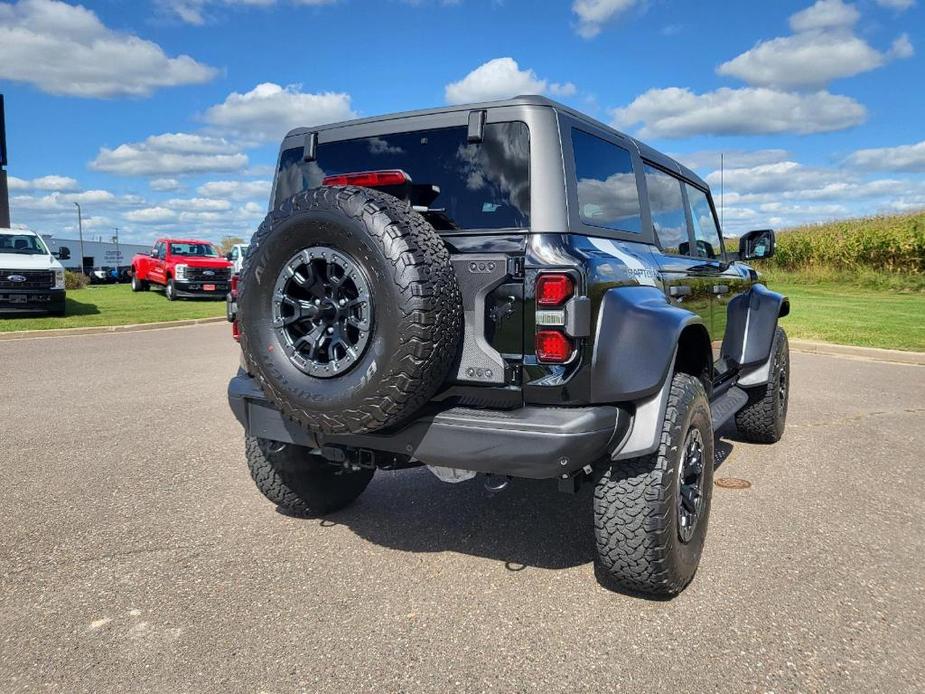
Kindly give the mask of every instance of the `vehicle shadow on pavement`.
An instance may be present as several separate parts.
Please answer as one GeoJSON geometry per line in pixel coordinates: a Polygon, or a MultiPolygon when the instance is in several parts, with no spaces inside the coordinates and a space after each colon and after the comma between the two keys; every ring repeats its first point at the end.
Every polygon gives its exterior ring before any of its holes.
{"type": "Polygon", "coordinates": [[[574,495],[560,493],[554,480],[513,480],[505,490],[495,493],[485,490],[481,477],[455,485],[440,482],[426,468],[395,472],[378,472],[367,490],[353,506],[324,518],[323,525],[332,522],[344,525],[366,540],[391,549],[413,552],[455,552],[503,562],[510,571],[519,571],[529,567],[556,569],[578,566],[593,561],[594,549],[591,528],[591,485],[587,484],[574,495]]]}
{"type": "MultiPolygon", "coordinates": [[[[593,482],[587,481],[575,495],[559,493],[555,480],[513,480],[505,490],[495,493],[486,490],[480,477],[454,486],[440,481],[424,468],[393,472],[378,471],[368,488],[355,504],[320,521],[323,526],[345,525],[365,540],[390,549],[426,553],[450,551],[502,562],[509,571],[520,571],[530,567],[549,569],[569,568],[593,562],[595,555],[592,514],[593,482]]],[[[715,459],[717,468],[727,459],[733,448],[729,442],[716,438],[715,459]]]]}

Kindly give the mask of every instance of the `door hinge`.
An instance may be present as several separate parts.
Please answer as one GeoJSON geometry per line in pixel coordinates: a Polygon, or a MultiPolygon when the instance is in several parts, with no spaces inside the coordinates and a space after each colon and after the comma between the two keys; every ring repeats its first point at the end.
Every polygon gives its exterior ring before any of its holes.
{"type": "Polygon", "coordinates": [[[515,279],[524,279],[525,262],[523,257],[509,257],[508,259],[507,268],[508,274],[515,279]]]}

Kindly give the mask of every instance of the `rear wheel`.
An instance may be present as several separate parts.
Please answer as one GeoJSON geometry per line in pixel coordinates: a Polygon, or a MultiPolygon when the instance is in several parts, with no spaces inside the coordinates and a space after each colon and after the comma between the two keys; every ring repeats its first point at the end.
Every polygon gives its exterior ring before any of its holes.
{"type": "Polygon", "coordinates": [[[134,272],[131,277],[131,288],[133,292],[139,292],[148,290],[149,287],[148,282],[138,279],[134,272]]]}
{"type": "Polygon", "coordinates": [[[712,424],[708,399],[699,380],[686,374],[676,374],[673,378],[658,450],[651,455],[611,463],[596,484],[594,499],[594,522],[599,564],[606,578],[620,588],[655,596],[670,596],[679,593],[693,578],[698,567],[706,536],[712,494],[714,453],[712,424]]]}
{"type": "Polygon", "coordinates": [[[165,296],[169,301],[173,301],[177,299],[176,287],[173,278],[168,279],[165,289],[165,296]]]}
{"type": "Polygon", "coordinates": [[[736,424],[738,432],[746,441],[757,443],[774,443],[780,440],[784,432],[788,408],[790,379],[789,344],[785,331],[778,326],[772,345],[772,363],[767,384],[746,390],[749,397],[748,403],[736,414],[736,424]]]}
{"type": "Polygon", "coordinates": [[[352,470],[330,464],[323,458],[304,447],[246,436],[246,456],[251,475],[261,493],[291,515],[318,516],[338,510],[352,503],[365,489],[376,471],[371,468],[352,470]]]}

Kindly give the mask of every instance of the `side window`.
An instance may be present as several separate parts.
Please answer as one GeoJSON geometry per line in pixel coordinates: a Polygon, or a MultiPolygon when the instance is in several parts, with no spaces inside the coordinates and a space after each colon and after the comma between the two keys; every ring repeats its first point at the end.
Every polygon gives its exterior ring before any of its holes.
{"type": "Polygon", "coordinates": [[[683,198],[681,180],[659,169],[646,165],[644,169],[653,226],[664,252],[679,255],[690,255],[688,230],[683,198]]]}
{"type": "Polygon", "coordinates": [[[640,201],[630,153],[625,149],[602,139],[573,128],[572,137],[577,183],[578,207],[581,221],[587,225],[633,233],[641,233],[640,201]]]}
{"type": "Polygon", "coordinates": [[[162,242],[159,245],[158,254],[158,258],[162,260],[166,258],[166,243],[162,242]]]}
{"type": "Polygon", "coordinates": [[[722,251],[720,236],[714,215],[706,193],[690,184],[685,184],[689,201],[695,240],[699,256],[714,259],[722,258],[722,251]]]}
{"type": "Polygon", "coordinates": [[[239,251],[237,247],[234,247],[231,252],[231,259],[233,260],[237,260],[239,251]]]}

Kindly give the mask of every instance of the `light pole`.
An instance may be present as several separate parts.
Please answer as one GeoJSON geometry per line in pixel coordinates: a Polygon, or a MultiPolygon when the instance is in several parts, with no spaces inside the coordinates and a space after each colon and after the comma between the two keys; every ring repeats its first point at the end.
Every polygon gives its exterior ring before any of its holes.
{"type": "Polygon", "coordinates": [[[79,270],[81,274],[85,274],[84,261],[84,252],[82,230],[82,218],[81,209],[79,203],[74,202],[78,212],[78,225],[80,245],[80,255],[79,270]]]}

